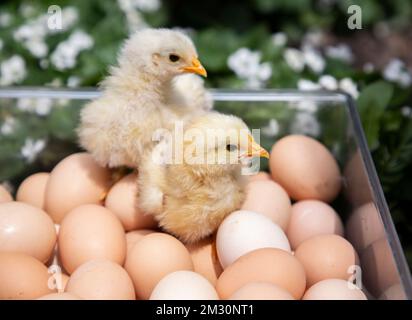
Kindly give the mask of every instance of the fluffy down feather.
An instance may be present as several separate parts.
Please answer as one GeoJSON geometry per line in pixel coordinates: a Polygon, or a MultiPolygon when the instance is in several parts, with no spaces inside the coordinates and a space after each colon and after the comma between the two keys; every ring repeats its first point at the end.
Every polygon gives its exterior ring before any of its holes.
{"type": "Polygon", "coordinates": [[[203,85],[203,81],[194,75],[175,77],[184,73],[193,72],[205,74],[203,67],[194,62],[197,57],[197,52],[191,40],[181,32],[165,29],[148,29],[138,32],[125,42],[118,59],[118,66],[110,68],[110,74],[102,83],[102,96],[86,105],[81,112],[81,118],[78,134],[81,146],[92,154],[96,161],[103,166],[115,167],[122,166],[137,167],[144,153],[150,151],[154,144],[152,137],[154,131],[160,128],[170,128],[175,121],[180,119],[184,120],[200,114],[211,107],[209,96],[203,85]],[[171,61],[171,55],[178,56],[178,61],[171,61]]]}
{"type": "MultiPolygon", "coordinates": [[[[176,149],[179,149],[178,144],[172,142],[173,147],[170,149],[170,142],[163,141],[154,148],[152,153],[146,155],[140,168],[138,180],[140,193],[138,202],[141,209],[146,212],[154,215],[163,229],[188,243],[197,241],[213,233],[227,214],[240,208],[244,200],[246,177],[241,174],[241,161],[221,163],[191,163],[184,157],[182,163],[160,163],[156,157],[159,153],[168,154],[168,150],[173,149],[171,158],[176,161],[176,149]]],[[[210,141],[216,141],[205,148],[199,148],[194,152],[205,157],[214,156],[221,151],[228,160],[230,153],[227,140],[237,141],[236,148],[239,155],[248,153],[248,146],[244,139],[236,139],[233,135],[238,136],[243,132],[249,132],[248,128],[240,118],[212,112],[195,119],[190,122],[185,129],[185,134],[188,130],[195,129],[210,141]],[[223,139],[219,140],[214,136],[218,129],[223,130],[223,139]]],[[[196,140],[189,141],[185,140],[181,151],[185,154],[194,147],[198,147],[196,140]]],[[[235,159],[240,159],[236,155],[235,159]]]]}

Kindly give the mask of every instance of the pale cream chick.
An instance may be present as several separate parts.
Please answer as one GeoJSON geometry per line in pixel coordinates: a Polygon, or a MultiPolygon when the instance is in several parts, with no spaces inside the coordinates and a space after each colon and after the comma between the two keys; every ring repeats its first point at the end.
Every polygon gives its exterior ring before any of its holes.
{"type": "Polygon", "coordinates": [[[119,55],[117,67],[112,67],[109,75],[102,84],[102,96],[86,105],[81,112],[81,122],[78,133],[81,146],[91,153],[99,165],[113,167],[124,166],[137,167],[143,154],[153,148],[152,133],[159,128],[167,128],[172,126],[176,120],[189,118],[201,114],[210,109],[211,105],[210,97],[204,88],[202,80],[193,78],[193,74],[186,78],[178,79],[181,74],[195,73],[206,77],[206,71],[199,62],[196,50],[191,40],[181,32],[165,29],[147,29],[137,32],[126,41],[119,55]]]}
{"type": "Polygon", "coordinates": [[[175,141],[168,143],[165,139],[154,148],[152,153],[146,155],[140,168],[138,181],[140,193],[138,202],[141,209],[145,212],[154,215],[163,229],[188,243],[194,242],[208,236],[214,232],[226,215],[240,208],[245,196],[245,190],[246,176],[242,175],[242,166],[243,160],[258,156],[268,157],[268,153],[254,141],[246,124],[237,117],[212,112],[206,115],[193,119],[185,128],[183,142],[175,141]],[[161,154],[165,156],[161,162],[161,154]]]}

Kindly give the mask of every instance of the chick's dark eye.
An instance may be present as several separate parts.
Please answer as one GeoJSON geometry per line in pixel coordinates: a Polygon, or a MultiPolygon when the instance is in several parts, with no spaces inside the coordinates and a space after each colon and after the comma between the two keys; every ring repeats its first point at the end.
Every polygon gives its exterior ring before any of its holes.
{"type": "Polygon", "coordinates": [[[170,54],[169,56],[169,60],[172,62],[176,62],[180,60],[180,57],[179,56],[174,54],[170,54]]]}
{"type": "Polygon", "coordinates": [[[226,144],[226,150],[230,152],[235,151],[237,150],[237,146],[232,144],[228,144],[227,146],[226,144]]]}

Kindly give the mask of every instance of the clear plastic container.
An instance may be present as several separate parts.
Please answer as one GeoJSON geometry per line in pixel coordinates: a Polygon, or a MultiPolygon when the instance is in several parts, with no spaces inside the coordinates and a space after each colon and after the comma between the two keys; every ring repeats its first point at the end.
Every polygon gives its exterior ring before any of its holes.
{"type": "MultiPolygon", "coordinates": [[[[338,92],[303,92],[290,90],[236,91],[212,90],[216,110],[241,116],[252,129],[261,129],[260,144],[269,149],[280,137],[293,133],[307,134],[317,139],[327,146],[337,159],[343,174],[343,191],[333,205],[344,221],[346,236],[356,249],[360,257],[361,273],[357,272],[358,279],[370,298],[375,299],[407,298],[412,300],[412,284],[410,272],[403,252],[369,152],[355,104],[349,96],[338,92]]],[[[99,92],[95,90],[64,90],[37,88],[2,88],[0,92],[0,111],[13,114],[14,110],[25,114],[24,119],[29,123],[30,117],[36,118],[36,123],[41,126],[42,121],[54,130],[52,145],[60,151],[59,158],[46,161],[34,168],[27,168],[27,174],[40,169],[49,171],[55,163],[67,154],[76,151],[75,132],[59,136],[59,127],[66,125],[70,127],[76,123],[80,108],[89,100],[98,96],[99,92]],[[40,116],[35,113],[34,107],[24,109],[24,102],[30,106],[30,100],[32,105],[39,101],[50,104],[54,108],[65,108],[64,118],[53,115],[53,111],[46,116],[40,116]]],[[[0,178],[18,182],[22,179],[11,172],[7,175],[3,174],[0,178]]],[[[8,160],[1,157],[2,139],[0,134],[0,163],[5,164],[8,160]]],[[[263,160],[261,164],[262,169],[267,169],[267,161],[263,160]]],[[[15,159],[19,162],[19,155],[16,151],[15,159]]]]}

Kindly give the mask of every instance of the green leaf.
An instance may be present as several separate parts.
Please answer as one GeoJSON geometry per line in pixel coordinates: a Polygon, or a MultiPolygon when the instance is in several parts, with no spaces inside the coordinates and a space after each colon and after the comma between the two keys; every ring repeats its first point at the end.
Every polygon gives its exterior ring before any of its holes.
{"type": "Polygon", "coordinates": [[[358,101],[359,112],[361,117],[362,123],[364,129],[368,144],[371,149],[376,149],[379,145],[379,138],[380,122],[385,110],[388,105],[393,93],[393,86],[387,82],[383,81],[377,81],[364,88],[361,92],[358,101]]]}

